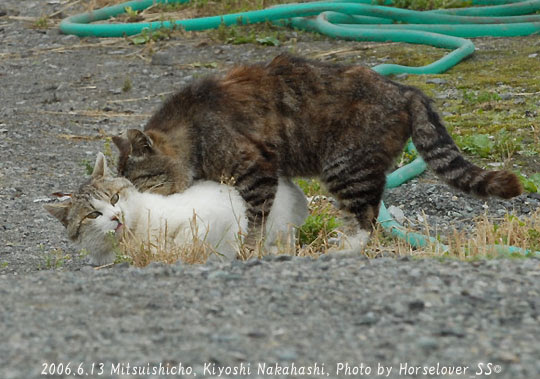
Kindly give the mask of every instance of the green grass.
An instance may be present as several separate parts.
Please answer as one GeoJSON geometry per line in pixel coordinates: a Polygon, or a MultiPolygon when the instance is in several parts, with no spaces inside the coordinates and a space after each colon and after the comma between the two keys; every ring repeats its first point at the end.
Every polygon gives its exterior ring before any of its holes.
{"type": "MultiPolygon", "coordinates": [[[[493,162],[498,162],[529,177],[540,171],[540,120],[538,116],[538,104],[540,104],[540,83],[537,79],[537,60],[528,56],[537,52],[536,40],[532,37],[526,37],[519,39],[493,39],[483,43],[482,47],[470,58],[460,63],[446,73],[438,75],[410,75],[396,80],[420,88],[429,96],[433,97],[449,131],[460,148],[477,164],[484,165],[493,162]],[[427,83],[430,78],[440,78],[446,81],[442,84],[427,83]],[[439,95],[446,92],[450,93],[440,97],[439,95]]],[[[387,58],[386,63],[406,64],[415,66],[432,62],[440,58],[445,50],[425,46],[393,45],[377,47],[377,55],[387,58]]],[[[527,185],[527,190],[534,189],[533,185],[527,185]]]]}
{"type": "Polygon", "coordinates": [[[129,92],[132,88],[132,82],[130,78],[129,77],[125,77],[127,78],[125,79],[122,88],[122,92],[129,92]]]}
{"type": "Polygon", "coordinates": [[[60,269],[64,266],[67,261],[71,260],[72,257],[61,249],[53,249],[45,254],[43,262],[39,265],[38,269],[60,269]]]}
{"type": "Polygon", "coordinates": [[[50,25],[50,21],[48,17],[48,16],[44,15],[46,16],[42,16],[37,19],[36,20],[33,25],[35,29],[45,29],[49,27],[50,25]]]}
{"type": "Polygon", "coordinates": [[[341,224],[333,213],[324,209],[316,211],[312,211],[305,221],[304,225],[299,230],[299,242],[300,246],[309,245],[318,240],[322,240],[337,236],[335,231],[341,224]]]}

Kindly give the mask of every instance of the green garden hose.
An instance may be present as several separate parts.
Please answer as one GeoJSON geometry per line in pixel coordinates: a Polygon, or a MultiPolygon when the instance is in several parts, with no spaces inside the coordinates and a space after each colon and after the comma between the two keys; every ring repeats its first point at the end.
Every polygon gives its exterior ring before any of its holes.
{"type": "MultiPolygon", "coordinates": [[[[421,67],[411,67],[393,64],[381,64],[372,69],[383,75],[406,73],[417,74],[438,74],[446,71],[474,52],[474,44],[465,38],[488,36],[508,37],[540,34],[540,14],[534,14],[540,10],[540,0],[473,0],[473,5],[484,5],[480,7],[435,10],[422,12],[371,4],[378,2],[370,0],[333,0],[279,5],[267,9],[186,20],[109,24],[91,24],[125,13],[127,7],[139,12],[156,3],[184,3],[190,0],[136,0],[73,16],[61,21],[60,28],[62,32],[79,36],[118,37],[138,34],[145,30],[180,27],[188,31],[197,31],[217,28],[222,25],[243,25],[270,21],[276,24],[320,33],[335,38],[362,41],[386,41],[422,44],[453,50],[437,61],[421,67]]],[[[442,252],[449,251],[448,246],[441,244],[431,237],[409,232],[393,219],[382,203],[378,220],[385,229],[416,247],[426,246],[430,242],[442,252]]],[[[423,172],[427,166],[420,157],[388,176],[387,187],[396,187],[423,172]]],[[[540,253],[521,249],[513,246],[497,246],[493,248],[502,254],[540,255],[540,253]]],[[[392,5],[392,0],[383,0],[384,5],[392,5]]],[[[410,143],[408,149],[415,149],[410,143]]]]}

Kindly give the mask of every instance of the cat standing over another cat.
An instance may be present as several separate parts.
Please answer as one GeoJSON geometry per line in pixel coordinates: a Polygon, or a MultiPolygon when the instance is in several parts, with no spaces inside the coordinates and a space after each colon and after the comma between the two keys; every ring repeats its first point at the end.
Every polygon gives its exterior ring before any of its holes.
{"type": "MultiPolygon", "coordinates": [[[[166,238],[169,245],[182,246],[193,242],[195,232],[197,238],[230,260],[236,258],[243,231],[247,229],[246,204],[235,189],[229,186],[210,181],[199,181],[182,193],[165,196],[148,192],[139,192],[126,178],[114,177],[108,171],[105,157],[99,152],[91,178],[66,202],[45,205],[45,209],[59,220],[66,227],[69,238],[88,251],[90,264],[102,265],[114,262],[115,258],[114,246],[117,241],[134,236],[142,242],[163,246],[164,242],[158,239],[166,238]],[[193,225],[194,214],[196,218],[196,225],[193,225]]],[[[301,226],[307,216],[307,201],[302,191],[287,179],[280,179],[275,202],[266,225],[265,247],[270,250],[287,249],[295,249],[295,226],[301,226]]]]}
{"type": "Polygon", "coordinates": [[[210,77],[194,82],[170,97],[150,119],[142,132],[134,129],[128,130],[125,136],[113,138],[121,153],[118,164],[119,173],[129,179],[141,190],[168,194],[185,190],[197,179],[218,180],[224,177],[233,179],[234,185],[248,205],[249,230],[246,243],[253,248],[265,219],[274,201],[279,177],[318,176],[340,203],[341,207],[354,215],[358,223],[357,234],[348,238],[351,249],[362,249],[367,242],[377,215],[386,179],[385,175],[401,152],[407,140],[411,137],[420,154],[437,175],[453,187],[478,196],[495,196],[510,198],[522,192],[517,176],[507,171],[487,171],[467,161],[461,154],[445,128],[430,99],[418,89],[392,81],[365,67],[322,63],[282,54],[273,59],[270,63],[238,66],[221,78],[210,77]]]}

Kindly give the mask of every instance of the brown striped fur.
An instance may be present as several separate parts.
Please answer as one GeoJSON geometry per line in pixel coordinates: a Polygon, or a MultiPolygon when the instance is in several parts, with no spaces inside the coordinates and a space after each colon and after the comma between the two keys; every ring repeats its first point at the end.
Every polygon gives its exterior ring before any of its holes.
{"type": "Polygon", "coordinates": [[[133,181],[139,189],[167,193],[180,191],[199,178],[214,180],[232,177],[241,195],[248,204],[251,242],[273,202],[279,176],[318,176],[344,208],[355,215],[362,230],[369,231],[376,217],[385,183],[385,175],[411,135],[418,150],[432,169],[450,185],[478,196],[497,196],[508,198],[521,194],[520,180],[513,174],[503,171],[486,171],[465,160],[447,132],[431,101],[418,89],[394,82],[365,67],[327,64],[284,55],[278,56],[269,63],[235,67],[222,78],[210,77],[194,82],[168,99],[146,124],[145,133],[131,129],[124,138],[118,137],[114,140],[120,150],[119,172],[133,181]]]}

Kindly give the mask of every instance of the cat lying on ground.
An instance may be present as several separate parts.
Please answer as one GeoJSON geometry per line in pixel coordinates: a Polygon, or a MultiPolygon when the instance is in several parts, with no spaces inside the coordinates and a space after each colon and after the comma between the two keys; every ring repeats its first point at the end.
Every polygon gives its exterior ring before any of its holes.
{"type": "MultiPolygon", "coordinates": [[[[110,175],[104,155],[99,153],[90,180],[83,184],[70,200],[62,203],[45,205],[45,209],[62,223],[66,227],[69,238],[88,251],[90,263],[94,265],[102,265],[112,263],[115,259],[114,245],[116,240],[134,235],[147,242],[152,242],[166,234],[167,240],[176,245],[189,244],[193,239],[194,229],[198,238],[229,259],[235,259],[238,249],[242,231],[247,230],[246,204],[235,189],[229,186],[210,181],[199,181],[182,193],[167,196],[146,192],[139,192],[127,179],[110,175]],[[196,214],[196,228],[192,223],[196,214]]],[[[308,214],[306,197],[301,190],[288,179],[280,179],[276,199],[267,219],[265,245],[269,250],[277,249],[278,245],[289,249],[295,247],[295,233],[294,226],[301,226],[308,214]]]]}
{"type": "Polygon", "coordinates": [[[466,161],[445,128],[430,99],[418,89],[392,81],[365,67],[322,63],[282,54],[273,59],[270,63],[238,66],[222,77],[210,77],[195,81],[169,98],[146,124],[143,132],[131,128],[125,135],[113,139],[120,151],[118,173],[130,179],[141,192],[148,190],[166,194],[184,191],[197,180],[203,179],[219,181],[222,177],[233,178],[235,187],[248,205],[249,224],[246,245],[253,248],[275,198],[279,177],[318,176],[343,209],[356,217],[357,233],[347,239],[350,248],[359,251],[365,246],[377,216],[386,179],[385,175],[401,152],[407,140],[411,137],[420,154],[437,175],[453,187],[478,196],[494,196],[509,198],[519,195],[522,190],[518,176],[506,171],[488,171],[466,161]]]}

